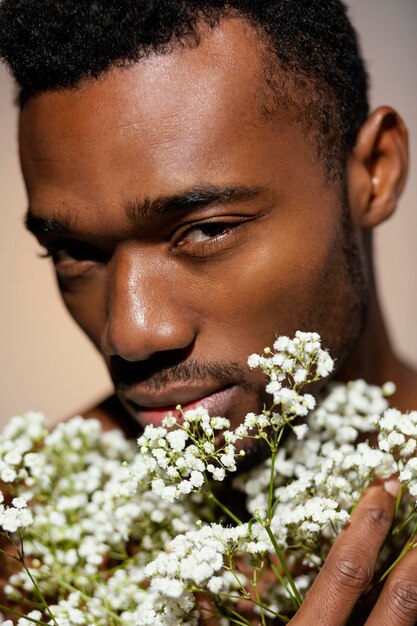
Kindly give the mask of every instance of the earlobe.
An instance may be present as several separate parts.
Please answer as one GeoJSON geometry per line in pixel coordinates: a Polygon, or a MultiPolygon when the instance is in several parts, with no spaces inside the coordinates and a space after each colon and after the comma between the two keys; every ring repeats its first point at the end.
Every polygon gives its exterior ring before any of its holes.
{"type": "Polygon", "coordinates": [[[385,106],[377,109],[373,112],[359,131],[356,143],[348,164],[348,184],[349,196],[352,218],[358,227],[365,229],[374,227],[389,218],[395,210],[398,199],[404,187],[408,169],[408,135],[407,130],[400,116],[391,108],[385,106]]]}

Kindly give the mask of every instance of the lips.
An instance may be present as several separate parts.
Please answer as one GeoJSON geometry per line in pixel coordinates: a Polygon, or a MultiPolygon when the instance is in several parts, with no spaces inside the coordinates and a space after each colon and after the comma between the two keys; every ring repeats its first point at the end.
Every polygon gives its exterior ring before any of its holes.
{"type": "Polygon", "coordinates": [[[187,411],[198,407],[202,407],[206,409],[211,416],[227,416],[228,411],[234,402],[238,387],[234,385],[215,390],[206,392],[195,389],[188,389],[177,390],[168,396],[165,392],[163,396],[148,398],[146,402],[147,406],[141,403],[141,398],[139,394],[135,397],[131,394],[125,396],[124,400],[128,404],[130,412],[133,412],[135,417],[140,424],[144,426],[148,425],[161,426],[164,417],[168,415],[173,415],[178,418],[182,415],[176,408],[177,404],[181,404],[182,410],[187,411]]]}

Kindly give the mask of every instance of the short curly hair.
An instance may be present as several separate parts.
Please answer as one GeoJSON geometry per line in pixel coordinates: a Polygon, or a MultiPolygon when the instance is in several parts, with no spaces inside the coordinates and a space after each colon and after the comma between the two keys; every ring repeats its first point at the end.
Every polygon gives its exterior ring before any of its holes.
{"type": "Polygon", "coordinates": [[[368,115],[367,76],[355,32],[347,16],[346,6],[339,0],[113,0],[3,0],[0,4],[0,57],[9,67],[19,86],[18,100],[22,108],[32,96],[44,91],[75,87],[83,80],[97,77],[113,67],[130,65],[153,52],[168,53],[176,45],[198,45],[199,26],[202,22],[214,28],[224,16],[239,15],[259,31],[275,63],[265,63],[265,80],[278,96],[285,82],[293,87],[285,92],[295,94],[296,116],[301,120],[315,144],[319,155],[332,179],[343,177],[347,158],[354,144],[359,129],[368,115]],[[278,68],[282,81],[275,81],[278,68]]]}

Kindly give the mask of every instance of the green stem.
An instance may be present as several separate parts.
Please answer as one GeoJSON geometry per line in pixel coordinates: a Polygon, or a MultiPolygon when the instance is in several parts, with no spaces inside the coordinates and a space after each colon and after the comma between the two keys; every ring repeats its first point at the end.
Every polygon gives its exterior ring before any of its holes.
{"type": "Polygon", "coordinates": [[[415,516],[417,512],[416,508],[414,507],[410,514],[407,517],[404,521],[399,524],[392,530],[392,534],[397,534],[412,520],[413,516],[415,516]]]}
{"type": "Polygon", "coordinates": [[[21,562],[19,557],[15,556],[4,550],[0,548],[0,554],[3,554],[8,557],[20,563],[21,562]]]}
{"type": "MultiPolygon", "coordinates": [[[[243,618],[238,614],[236,613],[236,614],[238,617],[236,619],[229,615],[229,622],[238,626],[251,626],[250,622],[245,619],[244,621],[241,621],[245,618],[243,618]]],[[[231,615],[235,614],[235,613],[234,611],[230,611],[231,615]]]]}
{"type": "MultiPolygon", "coordinates": [[[[99,603],[99,598],[93,598],[85,594],[75,587],[64,581],[60,580],[58,583],[58,585],[67,590],[71,592],[77,592],[84,600],[89,601],[95,600],[99,603]]],[[[100,603],[100,607],[104,609],[108,616],[115,620],[117,624],[125,625],[128,626],[126,622],[119,616],[110,609],[100,603]]]]}
{"type": "Polygon", "coordinates": [[[403,484],[400,484],[400,489],[397,498],[395,508],[394,517],[397,515],[401,502],[403,496],[404,488],[403,484]]]}
{"type": "MultiPolygon", "coordinates": [[[[248,620],[238,613],[238,612],[227,606],[222,605],[218,598],[222,596],[230,599],[234,599],[241,600],[241,596],[235,596],[223,592],[223,593],[217,593],[214,599],[214,603],[216,607],[223,615],[227,613],[229,618],[232,623],[238,624],[242,626],[252,626],[248,620]],[[234,615],[237,619],[233,619],[230,615],[234,615]]],[[[208,590],[204,588],[200,588],[196,587],[194,591],[213,598],[212,594],[208,590]]]]}
{"type": "Polygon", "coordinates": [[[208,489],[208,497],[214,501],[222,510],[225,514],[229,516],[237,525],[242,525],[242,521],[227,507],[220,501],[217,498],[212,491],[209,484],[207,477],[205,477],[207,489],[208,489]]]}
{"type": "MultiPolygon", "coordinates": [[[[278,618],[285,623],[289,623],[290,619],[283,615],[275,611],[253,599],[248,600],[253,604],[261,608],[269,613],[273,614],[274,618],[278,618]]],[[[231,594],[224,593],[220,593],[217,595],[226,597],[230,599],[241,600],[240,596],[235,596],[231,594]]],[[[231,609],[227,608],[228,611],[231,611],[231,609]]]]}
{"type": "Polygon", "coordinates": [[[410,543],[414,538],[417,533],[417,521],[416,523],[410,537],[410,541],[409,539],[410,543]]]}
{"type": "Polygon", "coordinates": [[[397,558],[378,580],[378,584],[379,584],[385,580],[394,568],[411,549],[415,548],[417,544],[410,544],[405,547],[397,558]]]}
{"type": "Polygon", "coordinates": [[[258,577],[259,571],[255,569],[254,574],[253,580],[252,582],[255,593],[256,600],[258,605],[260,609],[260,614],[262,625],[263,626],[267,626],[266,623],[264,611],[263,607],[261,603],[261,600],[258,587],[258,577]]]}
{"type": "Polygon", "coordinates": [[[11,614],[29,621],[40,626],[49,626],[51,625],[47,623],[27,616],[20,612],[12,609],[4,605],[0,604],[0,610],[4,611],[7,613],[11,614]]]}
{"type": "Polygon", "coordinates": [[[280,549],[277,543],[274,535],[269,525],[266,525],[265,528],[280,562],[283,569],[291,587],[293,594],[292,598],[296,605],[296,609],[300,607],[302,603],[302,599],[297,589],[292,576],[290,572],[280,549]]]}
{"type": "Polygon", "coordinates": [[[19,560],[25,571],[32,583],[36,594],[40,602],[44,608],[51,618],[55,626],[59,626],[58,625],[52,612],[46,599],[40,589],[36,581],[32,575],[30,571],[25,562],[23,538],[20,534],[20,545],[19,560]]]}
{"type": "Polygon", "coordinates": [[[284,425],[275,435],[275,439],[271,447],[271,466],[269,487],[268,510],[268,521],[270,522],[275,512],[277,506],[279,502],[278,498],[274,501],[274,483],[275,469],[276,457],[279,445],[285,429],[284,425]]]}
{"type": "Polygon", "coordinates": [[[290,597],[291,597],[292,593],[288,586],[288,585],[282,576],[278,569],[273,563],[269,563],[270,566],[273,572],[278,580],[290,597]]]}
{"type": "Polygon", "coordinates": [[[44,608],[51,618],[55,626],[59,626],[58,625],[52,612],[45,598],[30,571],[22,560],[22,564],[34,587],[37,596],[40,602],[44,608]]]}
{"type": "MultiPolygon", "coordinates": [[[[235,600],[240,601],[243,599],[248,601],[262,609],[267,612],[272,614],[275,617],[280,619],[286,623],[290,622],[289,618],[288,618],[280,614],[263,604],[252,598],[241,597],[241,596],[230,593],[224,592],[219,592],[216,596],[220,598],[224,597],[230,600],[235,600]]],[[[212,597],[212,594],[207,589],[195,587],[193,591],[212,597]]],[[[233,610],[228,607],[221,607],[228,612],[233,610]]],[[[239,617],[242,619],[246,619],[241,617],[239,613],[239,617]]],[[[251,626],[253,625],[248,622],[251,626]]]]}
{"type": "Polygon", "coordinates": [[[276,455],[277,451],[276,448],[272,448],[271,463],[270,477],[269,486],[268,510],[268,522],[270,522],[272,518],[272,512],[274,492],[274,483],[275,467],[276,455]]]}
{"type": "Polygon", "coordinates": [[[229,608],[228,611],[229,615],[229,619],[232,623],[240,625],[249,626],[251,626],[250,622],[247,620],[237,612],[232,609],[229,608]],[[235,616],[235,619],[232,617],[231,616],[235,616]]]}
{"type": "Polygon", "coordinates": [[[229,561],[229,565],[228,570],[232,575],[236,581],[239,589],[240,589],[243,597],[248,600],[250,599],[250,595],[243,585],[234,569],[233,564],[229,555],[228,559],[229,561]]]}

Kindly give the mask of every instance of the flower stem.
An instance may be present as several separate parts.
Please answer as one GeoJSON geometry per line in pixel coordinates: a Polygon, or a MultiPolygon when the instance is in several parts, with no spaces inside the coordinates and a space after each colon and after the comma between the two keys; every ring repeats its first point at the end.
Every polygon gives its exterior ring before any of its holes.
{"type": "Polygon", "coordinates": [[[220,507],[223,512],[227,515],[238,525],[242,525],[242,521],[227,507],[219,500],[217,498],[212,491],[209,484],[207,477],[205,477],[206,484],[208,491],[207,497],[212,500],[220,507]]]}
{"type": "Polygon", "coordinates": [[[378,584],[384,581],[388,576],[394,568],[406,554],[414,548],[417,547],[417,544],[416,544],[411,543],[406,546],[405,547],[397,558],[378,580],[378,584]]]}
{"type": "Polygon", "coordinates": [[[397,515],[401,502],[403,496],[404,490],[403,484],[400,484],[400,489],[397,498],[395,508],[394,517],[397,515]]]}
{"type": "MultiPolygon", "coordinates": [[[[270,613],[276,618],[280,619],[283,623],[287,623],[291,620],[283,615],[277,612],[253,598],[242,598],[261,608],[266,612],[270,613]]],[[[242,597],[238,595],[234,595],[233,593],[223,592],[216,593],[216,597],[222,598],[226,598],[232,600],[241,601],[242,597]]],[[[212,594],[206,588],[202,588],[196,587],[193,591],[212,597],[212,594]]],[[[240,618],[246,620],[243,616],[234,611],[229,607],[221,606],[224,611],[232,612],[240,618]]],[[[251,626],[253,625],[249,622],[246,623],[251,626]]]]}
{"type": "Polygon", "coordinates": [[[276,566],[271,561],[269,564],[271,568],[277,579],[286,591],[291,598],[291,591],[288,586],[288,585],[276,566]]]}
{"type": "Polygon", "coordinates": [[[4,605],[0,604],[0,610],[4,611],[11,614],[24,619],[40,626],[51,626],[45,622],[29,617],[18,611],[12,609],[4,605]]]}
{"type": "Polygon", "coordinates": [[[35,579],[27,566],[25,562],[23,539],[22,535],[20,535],[20,552],[18,549],[19,556],[19,560],[25,571],[32,583],[36,594],[40,602],[44,608],[51,618],[55,626],[59,626],[58,625],[46,599],[42,593],[35,579]]]}
{"type": "Polygon", "coordinates": [[[291,587],[293,593],[292,597],[297,609],[302,605],[302,599],[296,587],[295,583],[280,549],[273,533],[269,525],[265,525],[265,528],[280,562],[283,569],[291,587]]]}
{"type": "Polygon", "coordinates": [[[413,516],[415,516],[417,512],[417,510],[415,506],[409,515],[408,515],[406,519],[396,526],[394,528],[392,531],[392,534],[397,534],[412,520],[413,516]]]}
{"type": "Polygon", "coordinates": [[[258,580],[259,570],[255,569],[252,583],[255,593],[256,600],[260,610],[260,614],[262,625],[263,626],[267,626],[266,623],[264,610],[262,605],[261,602],[258,585],[258,580]]]}
{"type": "Polygon", "coordinates": [[[233,612],[235,611],[230,611],[229,620],[232,624],[235,624],[239,626],[251,626],[250,622],[246,620],[244,621],[242,621],[243,618],[237,613],[233,612]],[[236,619],[231,615],[234,615],[235,614],[239,617],[236,619]]]}
{"type": "Polygon", "coordinates": [[[270,522],[272,518],[272,512],[274,492],[274,480],[275,470],[276,452],[277,454],[276,448],[272,448],[270,476],[269,487],[268,510],[268,522],[270,522]]]}
{"type": "Polygon", "coordinates": [[[0,548],[0,554],[2,554],[20,563],[20,561],[19,557],[16,556],[11,554],[5,550],[4,550],[0,548]]]}
{"type": "MultiPolygon", "coordinates": [[[[94,598],[88,596],[75,587],[64,581],[60,580],[58,583],[61,587],[71,592],[78,592],[83,599],[89,601],[93,600],[94,598]]],[[[126,622],[119,616],[110,609],[104,605],[100,605],[104,610],[107,614],[110,617],[118,624],[125,625],[127,626],[126,622]]]]}

